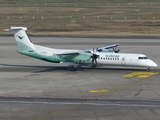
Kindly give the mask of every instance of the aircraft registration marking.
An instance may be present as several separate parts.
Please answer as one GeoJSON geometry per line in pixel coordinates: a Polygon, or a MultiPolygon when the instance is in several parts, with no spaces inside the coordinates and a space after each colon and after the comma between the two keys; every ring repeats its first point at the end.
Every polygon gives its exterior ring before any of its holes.
{"type": "Polygon", "coordinates": [[[106,89],[102,90],[90,90],[89,92],[99,93],[104,92],[109,92],[109,90],[104,90],[106,89]]]}
{"type": "Polygon", "coordinates": [[[159,73],[160,72],[134,72],[127,74],[122,77],[126,78],[130,78],[134,77],[141,78],[146,78],[159,73]]]}

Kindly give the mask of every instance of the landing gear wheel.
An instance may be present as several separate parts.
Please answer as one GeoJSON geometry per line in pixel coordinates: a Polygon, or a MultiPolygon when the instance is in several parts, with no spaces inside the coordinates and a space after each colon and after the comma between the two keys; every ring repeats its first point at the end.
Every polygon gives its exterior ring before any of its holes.
{"type": "Polygon", "coordinates": [[[150,68],[145,69],[148,71],[150,71],[150,68]]]}
{"type": "Polygon", "coordinates": [[[76,71],[77,69],[73,67],[72,66],[71,71],[76,71]]]}
{"type": "Polygon", "coordinates": [[[71,69],[72,71],[76,71],[78,69],[76,69],[79,63],[73,63],[73,67],[71,69]]]}

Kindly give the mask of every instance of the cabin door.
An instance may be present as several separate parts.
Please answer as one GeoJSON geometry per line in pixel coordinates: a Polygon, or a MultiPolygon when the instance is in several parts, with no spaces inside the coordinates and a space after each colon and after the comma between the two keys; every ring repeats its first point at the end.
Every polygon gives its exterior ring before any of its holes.
{"type": "Polygon", "coordinates": [[[125,65],[125,57],[122,57],[121,64],[124,65],[125,65]]]}

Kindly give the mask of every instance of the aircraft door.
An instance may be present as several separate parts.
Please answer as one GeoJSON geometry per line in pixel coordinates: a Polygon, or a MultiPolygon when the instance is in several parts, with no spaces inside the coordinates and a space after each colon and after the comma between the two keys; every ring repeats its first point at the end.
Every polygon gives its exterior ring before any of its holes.
{"type": "Polygon", "coordinates": [[[125,57],[122,57],[121,62],[122,65],[125,65],[125,57]]]}

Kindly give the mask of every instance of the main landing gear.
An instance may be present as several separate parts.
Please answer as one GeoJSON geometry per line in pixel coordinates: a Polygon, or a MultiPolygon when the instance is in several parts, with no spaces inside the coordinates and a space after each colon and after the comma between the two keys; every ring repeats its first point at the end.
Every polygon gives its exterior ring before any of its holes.
{"type": "Polygon", "coordinates": [[[72,71],[76,71],[78,69],[76,69],[79,64],[80,63],[74,63],[73,61],[73,67],[71,69],[72,71]]]}

